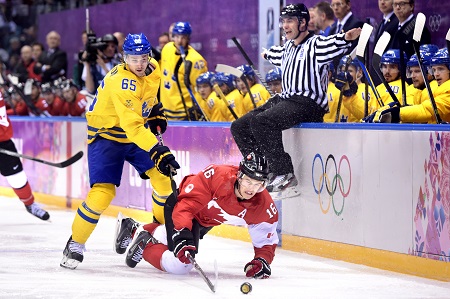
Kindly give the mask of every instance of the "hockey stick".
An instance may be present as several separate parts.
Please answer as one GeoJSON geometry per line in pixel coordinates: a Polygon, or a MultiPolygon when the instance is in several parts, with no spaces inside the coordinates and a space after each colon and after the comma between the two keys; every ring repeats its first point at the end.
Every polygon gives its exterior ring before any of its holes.
{"type": "Polygon", "coordinates": [[[236,37],[232,37],[232,39],[235,44],[238,48],[241,53],[244,57],[247,62],[254,71],[263,86],[267,89],[271,96],[271,97],[275,95],[273,93],[271,90],[264,79],[263,79],[261,74],[260,73],[256,68],[251,60],[239,42],[236,37]]]}
{"type": "MultiPolygon", "coordinates": [[[[196,261],[192,255],[188,252],[187,251],[187,256],[189,260],[196,270],[206,283],[212,292],[215,293],[216,289],[216,285],[211,282],[211,281],[204,272],[200,266],[196,261]]],[[[214,268],[215,266],[215,272],[216,280],[217,282],[218,273],[217,264],[215,260],[214,268]]]]}
{"type": "MultiPolygon", "coordinates": [[[[340,112],[342,104],[343,96],[343,89],[340,89],[338,104],[336,112],[335,121],[336,123],[339,122],[340,112]]],[[[346,73],[351,63],[356,56],[356,47],[351,53],[347,55],[347,60],[344,66],[344,73],[346,73]]],[[[356,81],[356,78],[355,79],[356,81]]]]}
{"type": "Polygon", "coordinates": [[[249,95],[250,98],[254,107],[255,109],[256,107],[256,103],[254,99],[253,95],[250,91],[250,87],[247,82],[246,77],[243,72],[238,69],[227,65],[221,64],[217,64],[215,71],[218,72],[228,73],[237,77],[241,79],[244,83],[248,91],[249,95]]]}
{"type": "MultiPolygon", "coordinates": [[[[173,176],[177,174],[176,170],[169,164],[170,169],[170,173],[169,178],[170,176],[171,185],[173,196],[171,195],[168,197],[164,205],[164,216],[166,232],[167,236],[170,236],[173,232],[174,226],[173,222],[172,217],[173,210],[177,201],[177,197],[178,195],[176,182],[174,181],[173,176]]],[[[173,251],[174,247],[172,237],[167,237],[167,244],[169,251],[173,251]]],[[[164,143],[160,127],[158,125],[157,131],[160,145],[164,145],[164,143]]]]}
{"type": "Polygon", "coordinates": [[[366,47],[374,27],[366,23],[363,26],[358,42],[356,49],[356,55],[358,59],[359,64],[363,72],[365,77],[373,92],[380,107],[385,106],[375,86],[366,66],[364,63],[364,56],[366,47]]]}
{"type": "Polygon", "coordinates": [[[239,118],[231,106],[228,102],[225,95],[223,93],[219,86],[216,84],[214,84],[213,87],[214,91],[216,92],[218,96],[224,103],[234,118],[237,119],[239,118]]]}
{"type": "Polygon", "coordinates": [[[188,64],[186,60],[186,56],[185,49],[180,45],[179,47],[180,51],[180,55],[183,61],[185,68],[185,84],[190,96],[193,103],[193,105],[197,106],[197,107],[202,114],[205,120],[209,121],[206,115],[196,99],[194,95],[190,86],[189,77],[189,75],[192,63],[188,64]]]}
{"type": "Polygon", "coordinates": [[[446,43],[447,49],[449,52],[450,54],[450,27],[446,35],[446,43]]]}
{"type": "Polygon", "coordinates": [[[14,91],[23,99],[26,105],[34,115],[39,116],[41,113],[41,111],[36,107],[28,96],[24,94],[24,92],[15,84],[14,83],[12,79],[14,77],[10,74],[8,74],[8,75],[4,77],[4,81],[10,86],[13,87],[14,91]]]}
{"type": "MultiPolygon", "coordinates": [[[[372,59],[372,65],[376,73],[382,82],[390,96],[393,100],[401,105],[398,99],[394,93],[381,72],[381,71],[379,66],[381,61],[381,57],[390,41],[391,37],[389,33],[385,31],[379,39],[375,47],[374,52],[372,59]]],[[[402,55],[402,53],[399,54],[402,55]]]]}
{"type": "Polygon", "coordinates": [[[3,149],[0,148],[0,153],[15,157],[22,158],[26,159],[45,164],[51,166],[59,168],[63,168],[67,167],[71,165],[83,157],[83,151],[80,151],[73,156],[66,160],[62,162],[58,163],[51,162],[43,160],[11,151],[3,149]]]}
{"type": "Polygon", "coordinates": [[[414,50],[418,60],[419,65],[424,81],[433,109],[437,124],[441,124],[442,120],[438,111],[437,107],[431,88],[427,79],[426,73],[427,73],[424,66],[422,57],[420,55],[420,50],[419,45],[424,26],[425,26],[426,18],[423,13],[417,13],[416,19],[412,42],[414,50]]]}

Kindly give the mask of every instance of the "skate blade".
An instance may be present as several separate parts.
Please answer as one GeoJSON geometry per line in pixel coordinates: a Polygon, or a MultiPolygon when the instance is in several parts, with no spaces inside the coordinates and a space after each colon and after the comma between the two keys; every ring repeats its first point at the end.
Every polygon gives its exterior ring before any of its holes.
{"type": "Polygon", "coordinates": [[[73,270],[77,267],[80,262],[78,260],[67,258],[69,257],[64,256],[60,264],[61,267],[73,270]]]}
{"type": "Polygon", "coordinates": [[[123,216],[121,212],[119,212],[117,216],[115,231],[113,246],[113,251],[119,254],[121,253],[117,252],[117,239],[120,231],[123,218],[123,216]]]}
{"type": "Polygon", "coordinates": [[[269,193],[274,201],[277,200],[284,200],[290,198],[296,197],[300,195],[300,191],[297,185],[293,187],[288,187],[285,189],[281,191],[275,192],[269,192],[269,193]]]}

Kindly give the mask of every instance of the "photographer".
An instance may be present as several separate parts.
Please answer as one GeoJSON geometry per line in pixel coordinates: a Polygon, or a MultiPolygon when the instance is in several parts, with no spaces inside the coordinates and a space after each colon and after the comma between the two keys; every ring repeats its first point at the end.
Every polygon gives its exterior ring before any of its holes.
{"type": "Polygon", "coordinates": [[[86,49],[83,53],[81,58],[84,67],[81,78],[85,84],[85,88],[89,93],[94,94],[107,72],[120,62],[115,59],[115,54],[117,53],[118,39],[111,34],[107,34],[100,38],[94,43],[88,39],[86,49]]]}

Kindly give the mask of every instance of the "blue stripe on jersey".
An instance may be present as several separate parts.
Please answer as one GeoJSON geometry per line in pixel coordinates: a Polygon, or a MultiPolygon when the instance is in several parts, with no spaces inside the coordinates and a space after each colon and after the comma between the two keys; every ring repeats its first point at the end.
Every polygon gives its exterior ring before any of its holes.
{"type": "Polygon", "coordinates": [[[78,215],[84,219],[86,221],[93,224],[97,224],[98,223],[98,219],[94,219],[90,217],[89,217],[83,213],[82,213],[80,209],[77,210],[78,215]]]}

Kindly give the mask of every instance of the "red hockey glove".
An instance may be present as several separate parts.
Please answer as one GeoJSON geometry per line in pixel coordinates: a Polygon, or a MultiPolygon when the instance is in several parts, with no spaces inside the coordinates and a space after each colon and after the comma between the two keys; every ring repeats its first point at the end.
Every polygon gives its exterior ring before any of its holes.
{"type": "Polygon", "coordinates": [[[250,262],[246,264],[244,268],[244,272],[245,272],[247,277],[251,277],[255,278],[264,279],[269,278],[271,274],[271,270],[270,266],[265,259],[259,257],[254,259],[250,262]]]}

